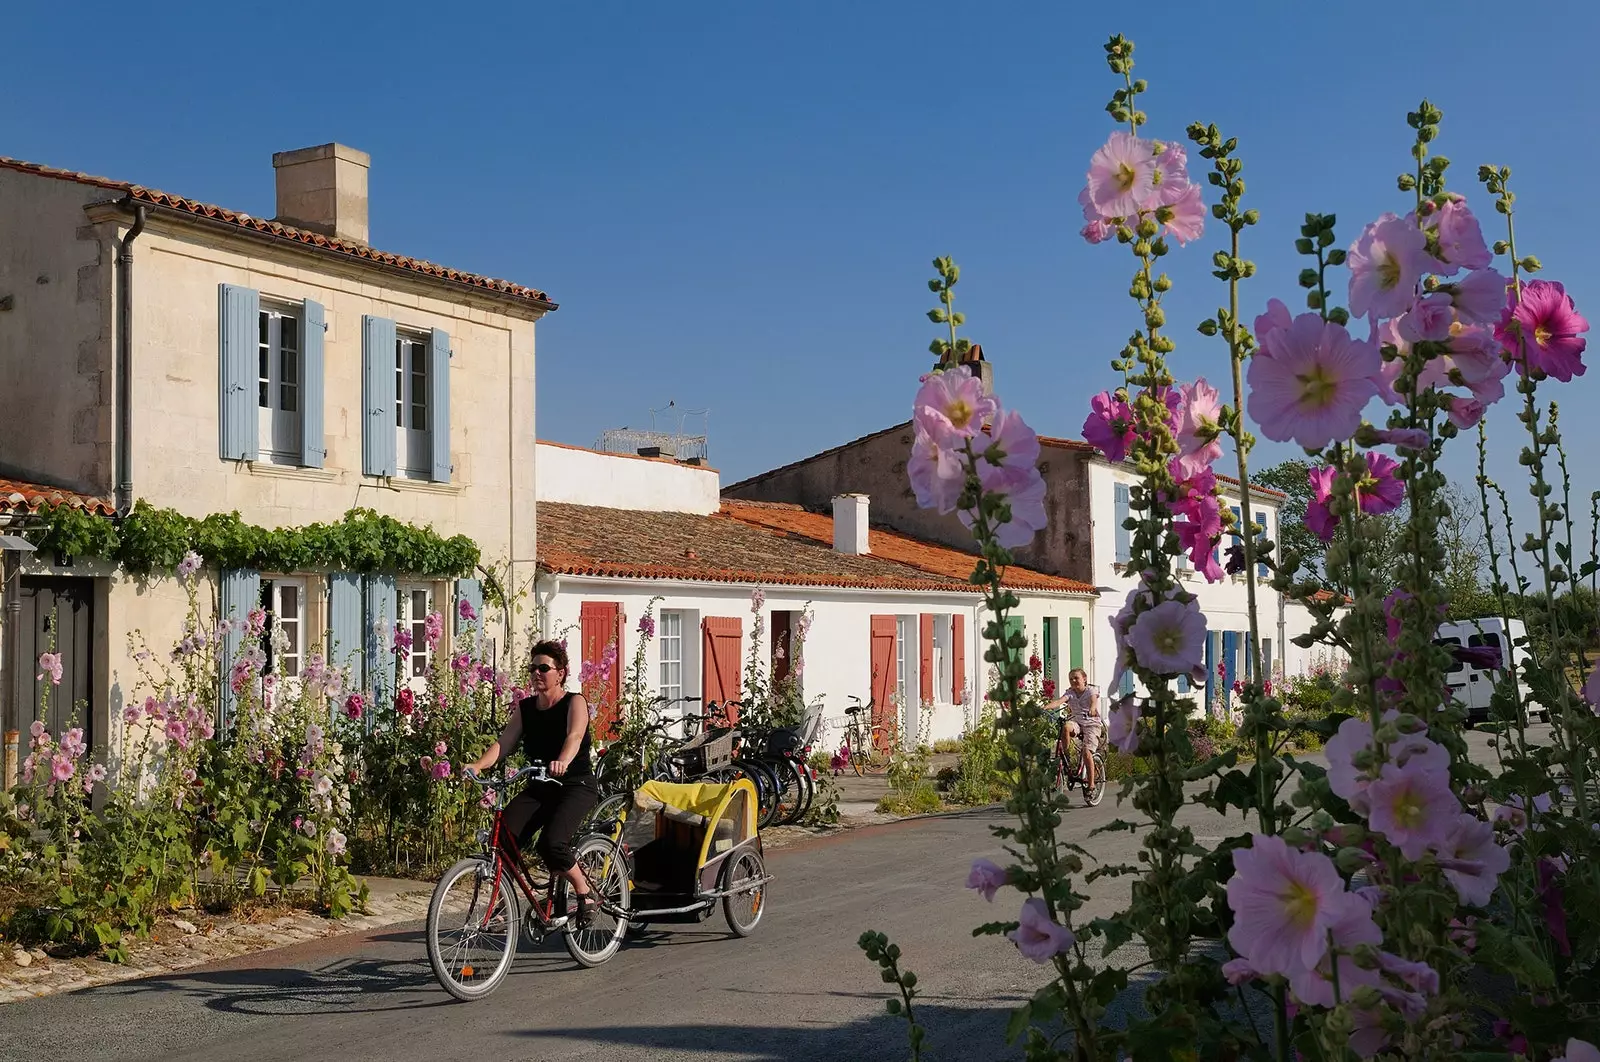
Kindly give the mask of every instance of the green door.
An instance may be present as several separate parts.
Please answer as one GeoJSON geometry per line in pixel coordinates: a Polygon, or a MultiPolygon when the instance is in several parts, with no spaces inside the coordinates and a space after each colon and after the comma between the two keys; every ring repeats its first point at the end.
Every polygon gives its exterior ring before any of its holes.
{"type": "Polygon", "coordinates": [[[1084,664],[1084,627],[1082,618],[1069,618],[1069,666],[1073,669],[1082,668],[1084,664]]]}
{"type": "Polygon", "coordinates": [[[1059,620],[1055,617],[1046,617],[1043,621],[1043,678],[1053,681],[1058,681],[1059,647],[1059,620]]]}

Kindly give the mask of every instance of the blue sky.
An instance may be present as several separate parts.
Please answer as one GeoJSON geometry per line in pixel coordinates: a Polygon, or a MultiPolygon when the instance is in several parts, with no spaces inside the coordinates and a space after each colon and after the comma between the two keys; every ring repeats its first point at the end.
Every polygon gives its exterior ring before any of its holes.
{"type": "MultiPolygon", "coordinates": [[[[1112,31],[1135,38],[1153,136],[1179,137],[1191,120],[1213,121],[1240,140],[1250,204],[1263,213],[1244,250],[1261,268],[1243,296],[1252,315],[1274,294],[1296,305],[1294,237],[1304,211],[1337,212],[1343,244],[1378,212],[1408,208],[1392,178],[1408,165],[1406,114],[1425,93],[1446,112],[1440,150],[1454,160],[1451,183],[1496,221],[1474,179],[1480,161],[1509,163],[1520,199],[1519,242],[1594,315],[1600,304],[1587,227],[1562,198],[1570,180],[1587,190],[1598,150],[1589,129],[1600,79],[1590,52],[1598,18],[1582,5],[1541,4],[1536,19],[1490,3],[1456,3],[1446,15],[1398,19],[1395,4],[1276,4],[1100,5],[811,2],[647,4],[617,1],[526,5],[274,4],[267,14],[216,4],[170,3],[131,19],[122,4],[19,5],[7,15],[8,58],[0,72],[0,153],[130,180],[261,215],[273,213],[272,152],[336,139],[372,153],[371,230],[375,246],[542,287],[563,306],[539,326],[539,435],[589,445],[606,427],[648,426],[652,407],[708,408],[711,458],[729,482],[904,419],[926,357],[929,259],[951,253],[964,268],[957,302],[996,368],[999,391],[1042,433],[1076,435],[1092,392],[1115,383],[1107,364],[1136,322],[1124,249],[1081,243],[1076,199],[1090,155],[1112,127],[1102,108],[1114,86],[1100,47],[1112,31]]],[[[1226,376],[1224,348],[1192,331],[1226,293],[1207,273],[1219,231],[1168,261],[1176,285],[1167,302],[1179,376],[1226,376]]],[[[1575,455],[1600,445],[1600,424],[1586,415],[1599,372],[1559,390],[1575,455]]],[[[1490,416],[1501,479],[1515,479],[1516,423],[1505,403],[1490,416]]],[[[1463,444],[1448,467],[1465,480],[1474,460],[1463,444]]],[[[1580,496],[1600,485],[1578,459],[1580,496]]]]}

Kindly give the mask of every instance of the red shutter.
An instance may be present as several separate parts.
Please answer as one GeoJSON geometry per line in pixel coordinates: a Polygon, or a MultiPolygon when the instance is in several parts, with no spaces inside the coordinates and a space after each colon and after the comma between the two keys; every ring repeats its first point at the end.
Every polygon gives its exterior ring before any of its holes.
{"type": "Polygon", "coordinates": [[[933,649],[934,645],[934,615],[923,613],[920,618],[919,687],[919,705],[930,704],[934,701],[933,649]]]}
{"type": "Polygon", "coordinates": [[[594,734],[602,740],[610,740],[617,721],[620,683],[619,679],[624,652],[622,641],[622,616],[620,603],[584,601],[580,604],[581,661],[599,663],[608,645],[615,645],[615,662],[603,681],[591,684],[595,712],[594,734]]]}
{"type": "MultiPolygon", "coordinates": [[[[702,704],[708,711],[711,701],[723,702],[740,697],[741,676],[742,619],[737,617],[706,617],[703,622],[703,663],[702,704]]],[[[728,711],[730,726],[737,723],[737,708],[728,711]]]]}
{"type": "Polygon", "coordinates": [[[952,683],[951,700],[952,704],[962,704],[962,690],[965,683],[965,644],[964,617],[960,615],[953,615],[951,621],[952,683]]]}
{"type": "Polygon", "coordinates": [[[873,724],[889,726],[894,717],[892,698],[897,686],[896,664],[897,634],[897,618],[892,615],[873,615],[870,621],[871,694],[873,702],[873,724]]]}

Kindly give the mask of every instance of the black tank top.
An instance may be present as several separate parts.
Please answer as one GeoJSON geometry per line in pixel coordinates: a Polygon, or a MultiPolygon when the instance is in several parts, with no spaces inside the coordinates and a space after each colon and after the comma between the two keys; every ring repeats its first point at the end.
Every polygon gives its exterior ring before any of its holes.
{"type": "MultiPolygon", "coordinates": [[[[568,719],[573,693],[567,693],[562,699],[548,709],[538,709],[535,697],[529,696],[519,703],[522,721],[522,750],[529,760],[549,764],[558,759],[567,737],[568,719]]],[[[586,727],[577,752],[568,766],[565,777],[574,779],[592,777],[593,772],[590,753],[590,734],[586,727]]]]}

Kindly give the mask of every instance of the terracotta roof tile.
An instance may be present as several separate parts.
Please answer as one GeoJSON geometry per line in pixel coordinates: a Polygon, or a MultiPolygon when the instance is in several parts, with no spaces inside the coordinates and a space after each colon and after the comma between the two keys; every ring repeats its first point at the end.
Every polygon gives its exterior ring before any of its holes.
{"type": "MultiPolygon", "coordinates": [[[[676,579],[719,582],[977,593],[978,589],[966,581],[974,559],[968,555],[873,530],[872,547],[891,549],[891,554],[859,556],[839,553],[831,548],[831,519],[791,509],[780,517],[758,518],[748,503],[727,505],[716,515],[628,510],[559,503],[541,503],[537,508],[539,567],[560,574],[645,579],[676,579]],[[921,564],[899,558],[912,556],[910,546],[922,546],[921,564]],[[815,519],[829,524],[826,539],[817,538],[815,519]]],[[[1092,594],[1091,586],[1037,575],[1050,585],[1010,580],[1017,589],[1047,589],[1092,594]]]]}
{"type": "Polygon", "coordinates": [[[114,514],[115,510],[111,501],[57,487],[36,484],[10,479],[0,478],[0,512],[11,513],[35,513],[43,506],[67,506],[83,509],[93,514],[109,516],[114,514]]]}
{"type": "Polygon", "coordinates": [[[377,250],[366,245],[331,237],[125,182],[56,168],[0,156],[0,168],[55,179],[65,180],[128,194],[136,201],[228,224],[270,236],[295,242],[329,252],[414,272],[438,279],[491,291],[532,302],[547,310],[558,308],[544,292],[507,281],[452,269],[422,260],[377,250]]]}

